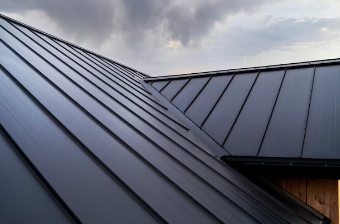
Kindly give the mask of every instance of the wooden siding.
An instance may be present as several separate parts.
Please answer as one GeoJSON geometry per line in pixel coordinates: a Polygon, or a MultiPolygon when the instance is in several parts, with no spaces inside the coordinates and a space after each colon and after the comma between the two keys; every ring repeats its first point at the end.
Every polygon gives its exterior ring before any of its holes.
{"type": "Polygon", "coordinates": [[[339,224],[339,216],[338,193],[338,180],[334,179],[319,179],[313,178],[291,177],[279,177],[275,178],[267,178],[269,179],[301,200],[321,213],[325,215],[331,219],[333,224],[339,224]]]}

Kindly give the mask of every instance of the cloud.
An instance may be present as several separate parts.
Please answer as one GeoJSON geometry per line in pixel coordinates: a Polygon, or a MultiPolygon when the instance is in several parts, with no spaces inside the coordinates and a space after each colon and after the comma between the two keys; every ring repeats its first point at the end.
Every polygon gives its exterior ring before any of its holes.
{"type": "Polygon", "coordinates": [[[340,24],[340,18],[305,18],[301,19],[269,17],[265,17],[270,20],[265,24],[259,23],[263,25],[261,26],[249,28],[237,27],[232,27],[220,35],[218,42],[222,45],[224,50],[229,49],[227,52],[232,52],[232,55],[239,56],[254,56],[264,51],[276,49],[285,49],[281,48],[292,44],[328,41],[339,38],[340,24]]]}
{"type": "Polygon", "coordinates": [[[169,41],[167,45],[166,46],[167,48],[175,50],[181,47],[182,47],[182,45],[180,41],[169,41]]]}
{"type": "Polygon", "coordinates": [[[221,22],[229,16],[241,12],[252,12],[253,10],[269,0],[260,0],[255,2],[246,0],[213,0],[209,1],[197,0],[179,1],[181,0],[166,0],[160,1],[148,0],[62,0],[0,0],[1,11],[10,13],[23,13],[33,10],[39,10],[43,12],[56,22],[64,32],[81,41],[85,40],[100,43],[110,38],[111,35],[118,35],[128,42],[141,44],[146,41],[150,36],[156,36],[164,42],[175,41],[179,41],[183,46],[187,46],[191,44],[196,44],[209,33],[217,22],[221,22]]]}
{"type": "Polygon", "coordinates": [[[213,34],[210,38],[210,43],[200,48],[188,48],[161,54],[163,58],[171,62],[176,61],[176,63],[171,63],[162,65],[163,71],[156,67],[157,63],[154,62],[149,66],[150,74],[155,74],[155,70],[160,74],[166,75],[171,74],[185,73],[186,71],[195,72],[210,71],[255,66],[276,64],[316,60],[331,58],[339,58],[340,40],[340,18],[310,18],[298,19],[268,16],[265,15],[256,19],[261,22],[254,21],[250,26],[237,24],[236,26],[229,27],[213,34]]]}
{"type": "Polygon", "coordinates": [[[340,42],[339,38],[340,32],[339,10],[340,4],[338,0],[329,0],[320,5],[319,0],[292,0],[286,1],[278,0],[274,1],[264,0],[255,1],[247,0],[212,0],[208,1],[198,0],[82,0],[0,0],[0,11],[24,22],[118,61],[151,75],[165,75],[186,72],[195,72],[270,64],[318,59],[334,57],[339,57],[340,42]]]}
{"type": "Polygon", "coordinates": [[[71,0],[73,1],[65,0],[9,0],[0,0],[1,11],[12,13],[23,13],[31,11],[42,11],[58,24],[61,29],[69,34],[79,40],[90,39],[101,41],[111,34],[113,24],[112,17],[114,14],[114,8],[112,2],[105,0],[71,0]]]}
{"type": "Polygon", "coordinates": [[[251,25],[248,19],[241,23],[238,19],[238,24],[223,25],[221,28],[215,29],[206,38],[210,40],[198,47],[185,47],[181,45],[179,41],[169,41],[158,48],[150,48],[147,46],[140,50],[129,51],[124,47],[113,44],[119,41],[110,41],[102,48],[108,50],[104,52],[112,58],[120,58],[121,62],[133,65],[132,67],[139,69],[151,75],[163,75],[176,74],[188,72],[197,72],[254,66],[296,62],[321,59],[324,58],[340,57],[338,50],[331,50],[340,48],[340,18],[321,18],[317,17],[293,18],[269,16],[260,11],[258,16],[251,18],[251,25]],[[115,51],[107,52],[111,49],[115,49],[115,51]]]}
{"type": "Polygon", "coordinates": [[[143,37],[142,35],[151,30],[158,32],[166,37],[171,41],[179,41],[183,46],[187,46],[192,43],[197,43],[211,31],[216,23],[219,22],[224,21],[227,17],[240,12],[249,12],[269,1],[265,0],[261,0],[251,3],[247,0],[218,0],[204,1],[200,0],[192,1],[180,1],[168,0],[162,1],[146,0],[142,1],[134,0],[125,0],[121,2],[123,13],[123,17],[119,20],[122,25],[122,31],[127,34],[128,37],[143,37]]]}

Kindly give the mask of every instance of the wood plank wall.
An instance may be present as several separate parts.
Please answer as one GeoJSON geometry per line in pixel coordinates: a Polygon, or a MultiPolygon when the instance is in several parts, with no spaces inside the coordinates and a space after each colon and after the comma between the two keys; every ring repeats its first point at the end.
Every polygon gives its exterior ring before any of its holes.
{"type": "Polygon", "coordinates": [[[274,178],[267,178],[292,194],[318,211],[331,219],[333,224],[339,224],[339,216],[338,193],[338,180],[334,179],[320,179],[310,178],[288,177],[278,177],[274,178]]]}

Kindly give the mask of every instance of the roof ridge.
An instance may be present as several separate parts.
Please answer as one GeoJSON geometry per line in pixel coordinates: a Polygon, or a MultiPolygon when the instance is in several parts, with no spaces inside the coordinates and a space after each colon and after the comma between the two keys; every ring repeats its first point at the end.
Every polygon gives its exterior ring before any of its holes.
{"type": "Polygon", "coordinates": [[[145,78],[144,80],[147,82],[156,80],[175,79],[193,77],[198,77],[198,76],[202,77],[214,75],[225,74],[231,73],[229,74],[248,72],[256,72],[266,70],[273,70],[285,68],[292,68],[305,67],[313,65],[328,64],[335,64],[340,63],[340,58],[334,58],[332,59],[326,59],[310,61],[280,64],[272,65],[258,66],[254,67],[236,68],[223,70],[209,71],[204,72],[188,73],[184,74],[170,75],[154,77],[145,78]]]}

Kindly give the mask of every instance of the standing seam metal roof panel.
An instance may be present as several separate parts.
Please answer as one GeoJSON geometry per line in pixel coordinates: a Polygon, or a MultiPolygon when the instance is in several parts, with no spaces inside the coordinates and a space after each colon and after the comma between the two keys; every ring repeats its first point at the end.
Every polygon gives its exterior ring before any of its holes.
{"type": "Polygon", "coordinates": [[[333,65],[335,66],[317,67],[315,73],[314,88],[311,97],[310,111],[307,126],[305,143],[303,149],[302,156],[308,158],[329,158],[340,159],[340,121],[339,117],[340,105],[340,65],[333,65]]]}
{"type": "MultiPolygon", "coordinates": [[[[195,91],[191,93],[194,97],[188,108],[179,108],[172,102],[188,119],[187,126],[191,122],[199,128],[199,132],[209,137],[219,146],[224,148],[225,152],[215,153],[229,158],[234,157],[236,161],[242,162],[242,157],[246,163],[250,157],[262,158],[266,156],[266,162],[270,158],[280,158],[297,159],[326,159],[330,161],[340,158],[340,147],[338,141],[339,124],[337,115],[338,107],[338,91],[340,84],[338,75],[340,70],[339,59],[300,63],[272,66],[258,68],[242,69],[233,74],[231,69],[225,72],[213,72],[154,78],[148,78],[144,81],[155,86],[159,82],[166,82],[171,83],[180,81],[189,83],[202,78],[211,78],[200,92],[195,91]],[[216,79],[231,79],[222,85],[222,81],[215,92],[216,84],[212,84],[216,79]]],[[[177,101],[185,97],[177,89],[171,90],[177,101]]],[[[307,163],[314,163],[311,160],[307,163]]]]}
{"type": "Polygon", "coordinates": [[[212,109],[218,98],[220,96],[232,77],[233,76],[215,76],[217,77],[212,77],[211,79],[204,88],[201,93],[198,94],[196,99],[192,102],[191,106],[187,109],[186,114],[190,119],[198,125],[201,125],[212,109]]]}
{"type": "Polygon", "coordinates": [[[11,144],[4,133],[0,129],[0,177],[2,184],[0,184],[0,192],[6,192],[2,196],[0,202],[0,222],[5,223],[71,223],[71,221],[60,205],[51,197],[49,192],[41,183],[39,179],[30,168],[18,151],[17,147],[11,144]]]}
{"type": "Polygon", "coordinates": [[[312,213],[302,216],[294,212],[226,165],[209,155],[199,146],[204,144],[193,140],[195,135],[169,113],[161,103],[131,75],[136,74],[141,78],[146,77],[122,65],[114,64],[87,51],[2,17],[0,21],[0,124],[7,138],[17,145],[26,159],[39,173],[49,187],[52,200],[56,200],[66,213],[70,221],[78,223],[110,223],[114,222],[135,223],[169,222],[174,223],[209,223],[214,222],[237,223],[258,223],[319,222],[324,218],[312,213]],[[108,86],[103,80],[103,74],[117,81],[108,86]],[[176,125],[183,129],[177,131],[176,125]]]}
{"type": "Polygon", "coordinates": [[[185,110],[189,105],[190,103],[198,93],[203,86],[207,83],[208,79],[207,77],[203,78],[195,79],[188,81],[188,82],[186,86],[175,96],[173,100],[173,104],[179,109],[182,111],[186,111],[185,110]]]}
{"type": "Polygon", "coordinates": [[[236,119],[229,133],[224,140],[224,147],[233,155],[242,155],[253,156],[257,155],[265,130],[277,96],[284,76],[285,71],[276,71],[272,72],[262,72],[259,74],[249,95],[246,99],[243,108],[241,108],[239,115],[236,119]]]}
{"type": "Polygon", "coordinates": [[[253,73],[248,74],[243,74],[238,76],[234,76],[232,80],[227,84],[226,88],[221,97],[217,103],[216,106],[208,116],[201,128],[205,131],[214,139],[220,144],[222,145],[225,138],[230,131],[233,124],[249,92],[249,90],[254,83],[258,75],[259,74],[253,73]]]}
{"type": "Polygon", "coordinates": [[[309,99],[312,87],[314,68],[301,68],[297,69],[287,70],[283,84],[279,94],[277,102],[274,111],[264,138],[263,144],[259,152],[259,155],[278,157],[299,157],[301,154],[308,111],[309,103],[309,99]]]}

